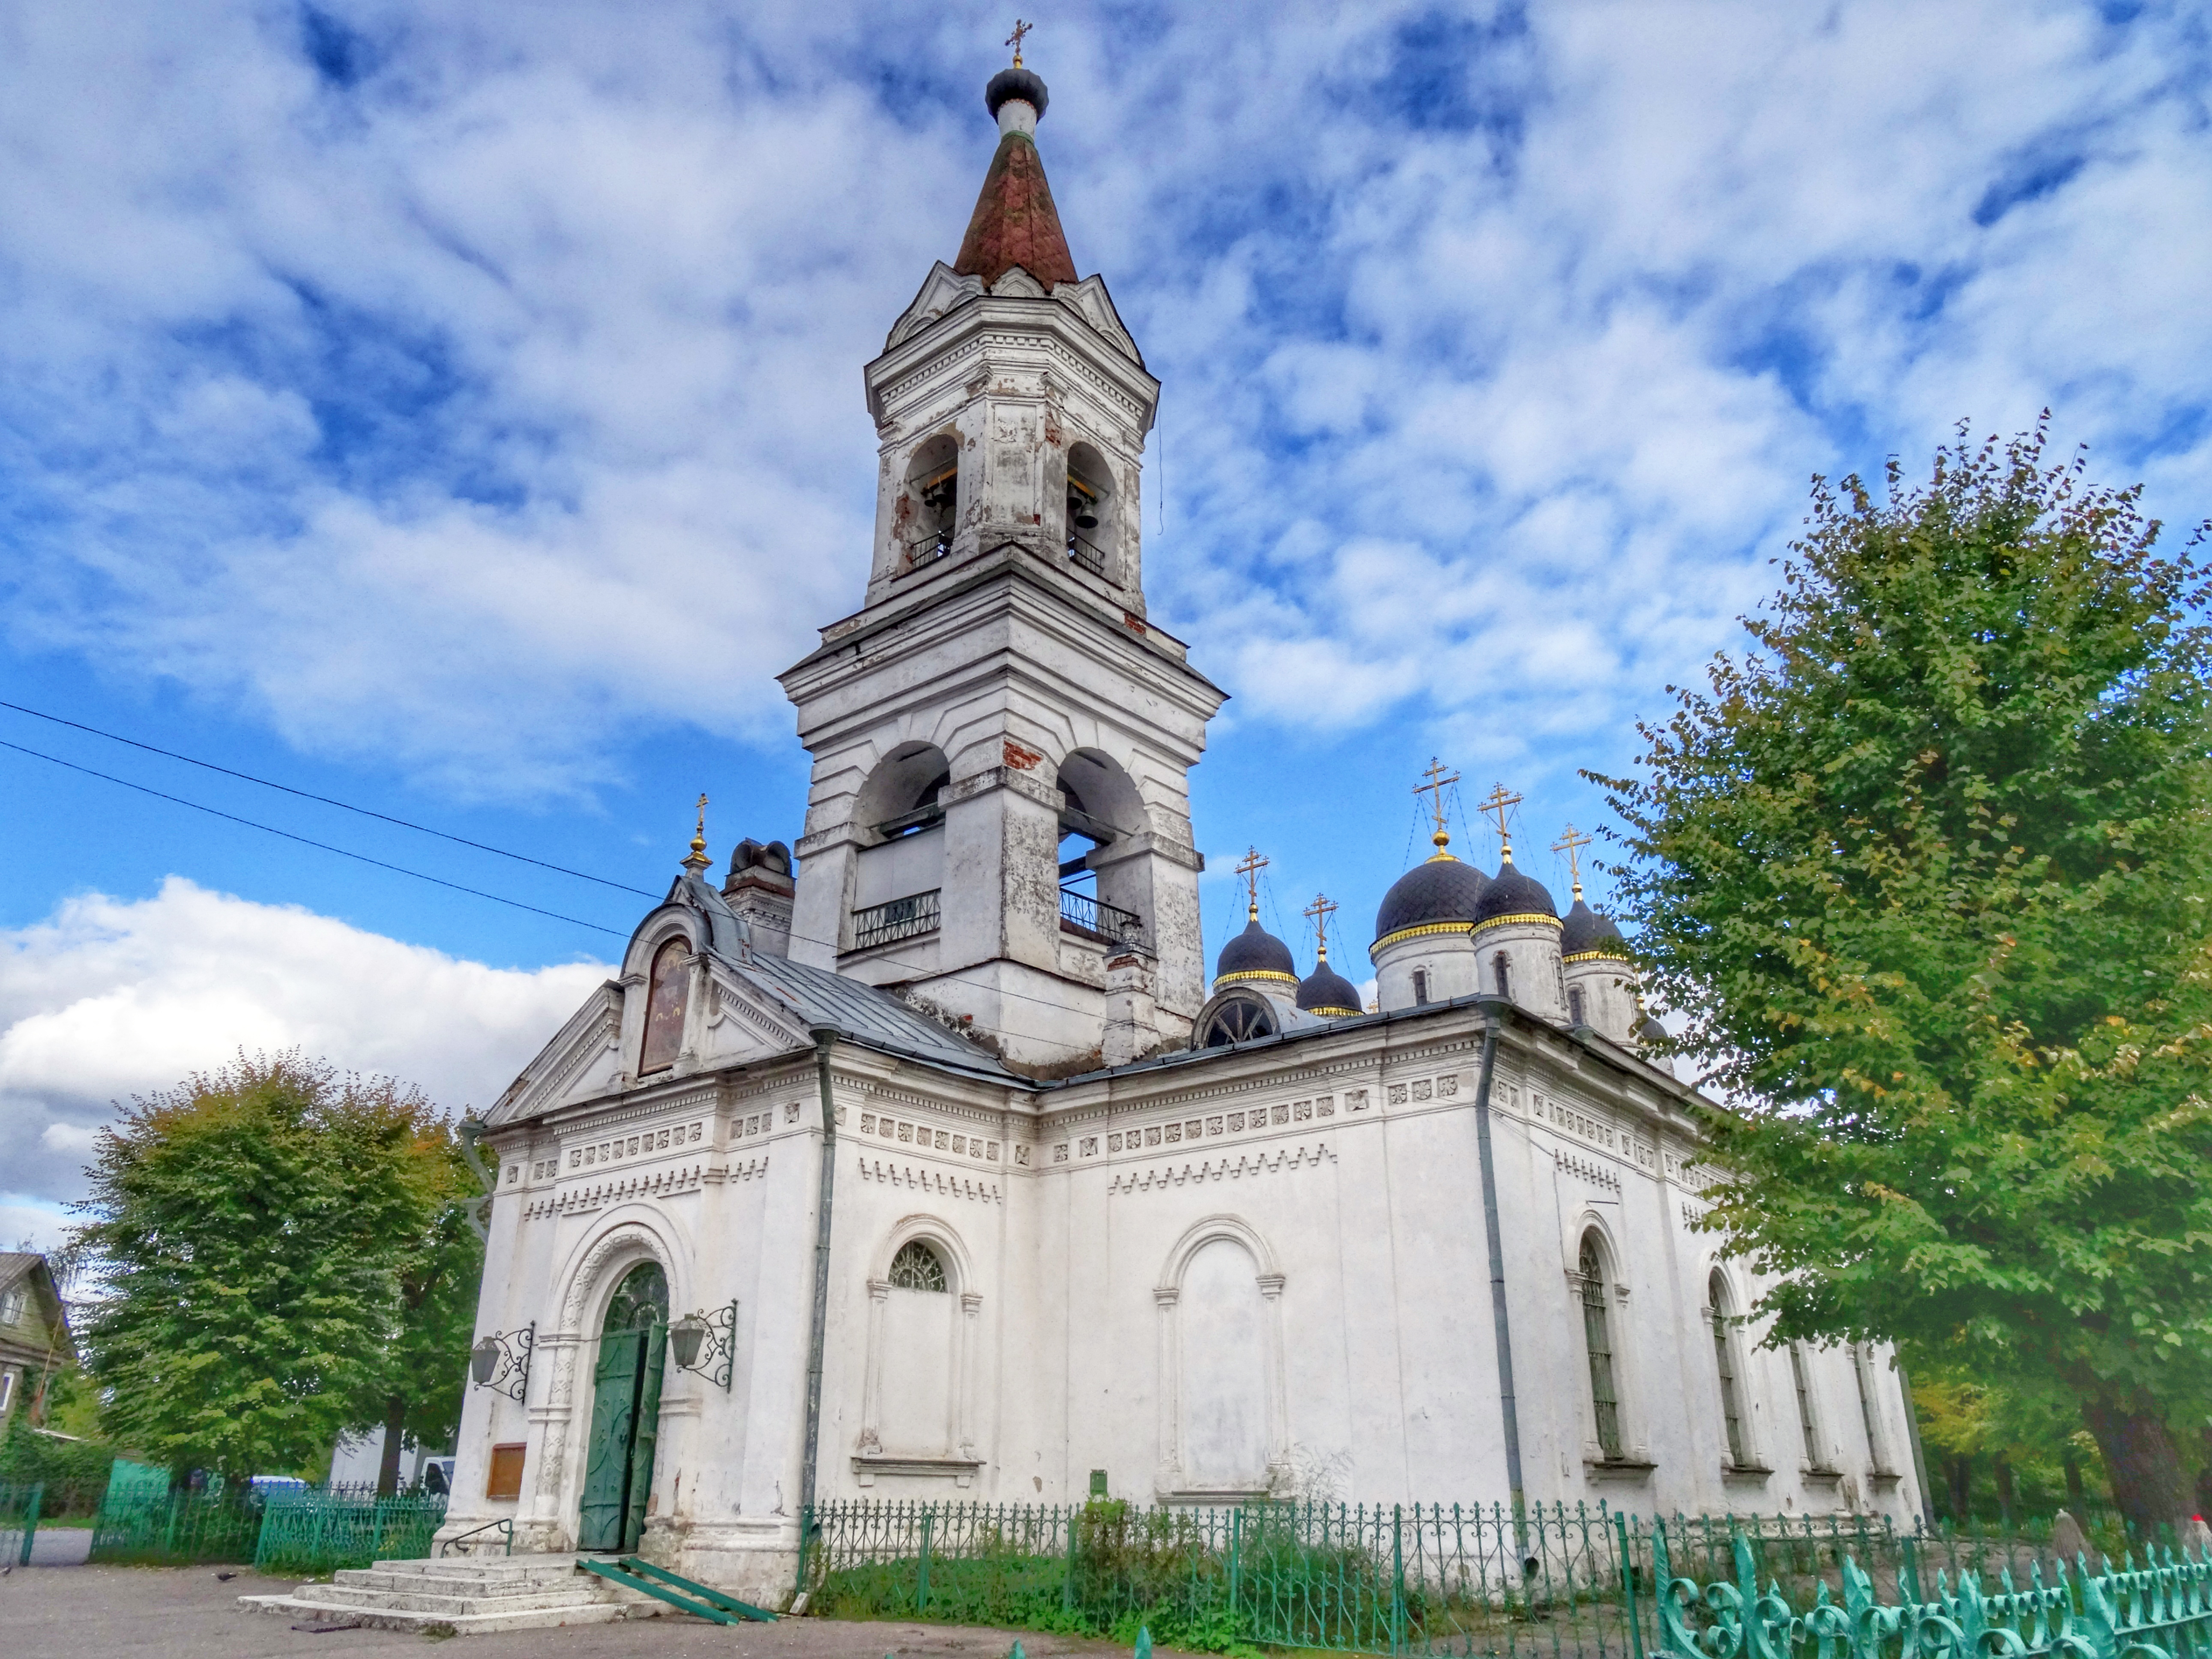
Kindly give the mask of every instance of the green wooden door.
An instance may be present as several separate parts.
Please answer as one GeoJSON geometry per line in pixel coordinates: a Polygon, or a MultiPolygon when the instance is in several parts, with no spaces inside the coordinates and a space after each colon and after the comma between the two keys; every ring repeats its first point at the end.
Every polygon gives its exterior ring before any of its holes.
{"type": "Polygon", "coordinates": [[[635,1436],[646,1333],[629,1329],[603,1336],[595,1370],[592,1416],[580,1510],[578,1548],[589,1553],[623,1549],[632,1449],[635,1436]]]}
{"type": "Polygon", "coordinates": [[[644,1352],[629,1464],[629,1480],[623,1516],[622,1549],[627,1553],[639,1547],[651,1487],[657,1440],[657,1425],[666,1346],[665,1326],[655,1325],[644,1334],[644,1352]]]}
{"type": "Polygon", "coordinates": [[[580,1516],[578,1548],[588,1552],[629,1552],[638,1547],[649,1496],[666,1340],[667,1293],[665,1279],[657,1265],[647,1263],[634,1268],[618,1285],[604,1319],[594,1374],[592,1414],[580,1516]]]}

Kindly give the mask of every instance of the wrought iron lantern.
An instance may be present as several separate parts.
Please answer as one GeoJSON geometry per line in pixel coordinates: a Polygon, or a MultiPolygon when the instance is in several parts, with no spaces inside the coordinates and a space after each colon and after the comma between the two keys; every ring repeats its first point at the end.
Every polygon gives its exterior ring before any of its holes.
{"type": "Polygon", "coordinates": [[[710,1314],[693,1312],[670,1325],[671,1353],[678,1370],[695,1371],[708,1376],[726,1392],[732,1389],[734,1368],[734,1334],[738,1304],[735,1300],[710,1314]]]}
{"type": "Polygon", "coordinates": [[[520,1402],[524,1400],[534,1340],[534,1322],[517,1331],[490,1334],[481,1340],[471,1349],[471,1374],[475,1386],[490,1388],[520,1402]]]}

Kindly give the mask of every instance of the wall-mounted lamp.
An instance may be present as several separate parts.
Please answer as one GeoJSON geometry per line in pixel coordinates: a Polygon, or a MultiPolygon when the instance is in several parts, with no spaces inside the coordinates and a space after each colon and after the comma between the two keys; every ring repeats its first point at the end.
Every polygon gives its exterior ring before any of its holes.
{"type": "Polygon", "coordinates": [[[726,1391],[732,1389],[734,1367],[734,1335],[738,1304],[735,1300],[710,1314],[691,1313],[673,1322],[669,1328],[672,1354],[678,1370],[692,1370],[706,1376],[726,1391]]]}
{"type": "Polygon", "coordinates": [[[477,1342],[471,1350],[471,1373],[475,1385],[491,1388],[521,1403],[524,1398],[534,1343],[534,1322],[520,1330],[489,1334],[477,1342]]]}

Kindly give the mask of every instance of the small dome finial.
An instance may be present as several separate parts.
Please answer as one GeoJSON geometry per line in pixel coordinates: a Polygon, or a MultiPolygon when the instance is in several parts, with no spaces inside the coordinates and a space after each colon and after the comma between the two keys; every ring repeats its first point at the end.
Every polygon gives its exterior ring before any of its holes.
{"type": "Polygon", "coordinates": [[[1579,873],[1579,850],[1591,842],[1591,836],[1576,830],[1570,822],[1561,840],[1553,845],[1553,851],[1565,854],[1570,860],[1573,900],[1580,902],[1584,896],[1579,873]]]}
{"type": "Polygon", "coordinates": [[[1340,908],[1335,902],[1328,900],[1324,894],[1317,894],[1316,901],[1301,914],[1314,922],[1318,939],[1318,961],[1324,967],[1327,963],[1327,929],[1329,916],[1340,908]]]}
{"type": "Polygon", "coordinates": [[[701,874],[708,867],[710,861],[706,855],[706,842],[704,836],[704,817],[708,798],[703,792],[697,800],[697,823],[687,857],[682,861],[683,866],[696,875],[701,874]]]}
{"type": "Polygon", "coordinates": [[[1256,853],[1256,848],[1249,848],[1246,856],[1236,867],[1235,872],[1244,878],[1248,886],[1248,921],[1256,922],[1258,919],[1257,885],[1259,872],[1268,866],[1272,860],[1256,853]]]}
{"type": "Polygon", "coordinates": [[[1521,804],[1524,797],[1510,792],[1501,782],[1495,785],[1491,794],[1478,805],[1478,810],[1495,817],[1501,840],[1501,865],[1511,866],[1512,857],[1508,817],[1510,809],[1521,804]]]}
{"type": "Polygon", "coordinates": [[[1432,756],[1431,765],[1423,775],[1427,781],[1413,788],[1416,797],[1428,793],[1431,798],[1430,808],[1434,818],[1434,829],[1431,840],[1437,849],[1431,860],[1452,858],[1447,850],[1449,840],[1446,822],[1443,790],[1459,782],[1459,774],[1448,774],[1439,761],[1432,756]]]}

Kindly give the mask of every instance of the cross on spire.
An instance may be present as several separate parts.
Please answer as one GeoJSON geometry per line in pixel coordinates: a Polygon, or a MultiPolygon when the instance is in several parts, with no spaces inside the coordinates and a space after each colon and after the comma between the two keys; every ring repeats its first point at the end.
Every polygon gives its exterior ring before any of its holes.
{"type": "Polygon", "coordinates": [[[1579,873],[1579,850],[1593,840],[1589,836],[1577,831],[1569,823],[1562,838],[1553,845],[1553,851],[1565,854],[1570,860],[1574,899],[1578,902],[1583,899],[1583,892],[1579,873]]]}
{"type": "Polygon", "coordinates": [[[697,823],[694,836],[690,844],[690,853],[683,862],[684,866],[696,873],[703,872],[710,863],[705,853],[704,821],[708,799],[702,792],[697,801],[697,823]]]}
{"type": "Polygon", "coordinates": [[[1449,841],[1443,802],[1443,790],[1459,781],[1459,774],[1449,773],[1440,762],[1432,756],[1431,765],[1423,775],[1428,781],[1414,787],[1413,793],[1418,797],[1426,793],[1431,797],[1430,806],[1436,823],[1432,841],[1438,851],[1431,858],[1448,858],[1447,848],[1449,841]]]}
{"type": "Polygon", "coordinates": [[[1255,848],[1248,848],[1248,853],[1236,867],[1236,873],[1245,879],[1248,888],[1249,921],[1258,921],[1257,901],[1257,883],[1259,872],[1268,866],[1271,860],[1257,853],[1255,848]]]}
{"type": "Polygon", "coordinates": [[[1314,921],[1319,940],[1318,951],[1319,960],[1325,964],[1327,960],[1327,932],[1328,920],[1340,907],[1335,902],[1328,900],[1324,894],[1317,894],[1316,901],[1301,914],[1314,921]]]}
{"type": "Polygon", "coordinates": [[[1034,27],[1018,16],[1017,23],[1005,44],[1013,48],[1012,67],[1023,67],[1022,45],[1024,37],[1034,27]]]}
{"type": "Polygon", "coordinates": [[[1495,818],[1501,839],[1501,863],[1509,865],[1513,861],[1507,816],[1510,809],[1521,804],[1524,799],[1521,794],[1509,792],[1503,782],[1495,785],[1490,795],[1478,804],[1478,810],[1495,818]]]}

